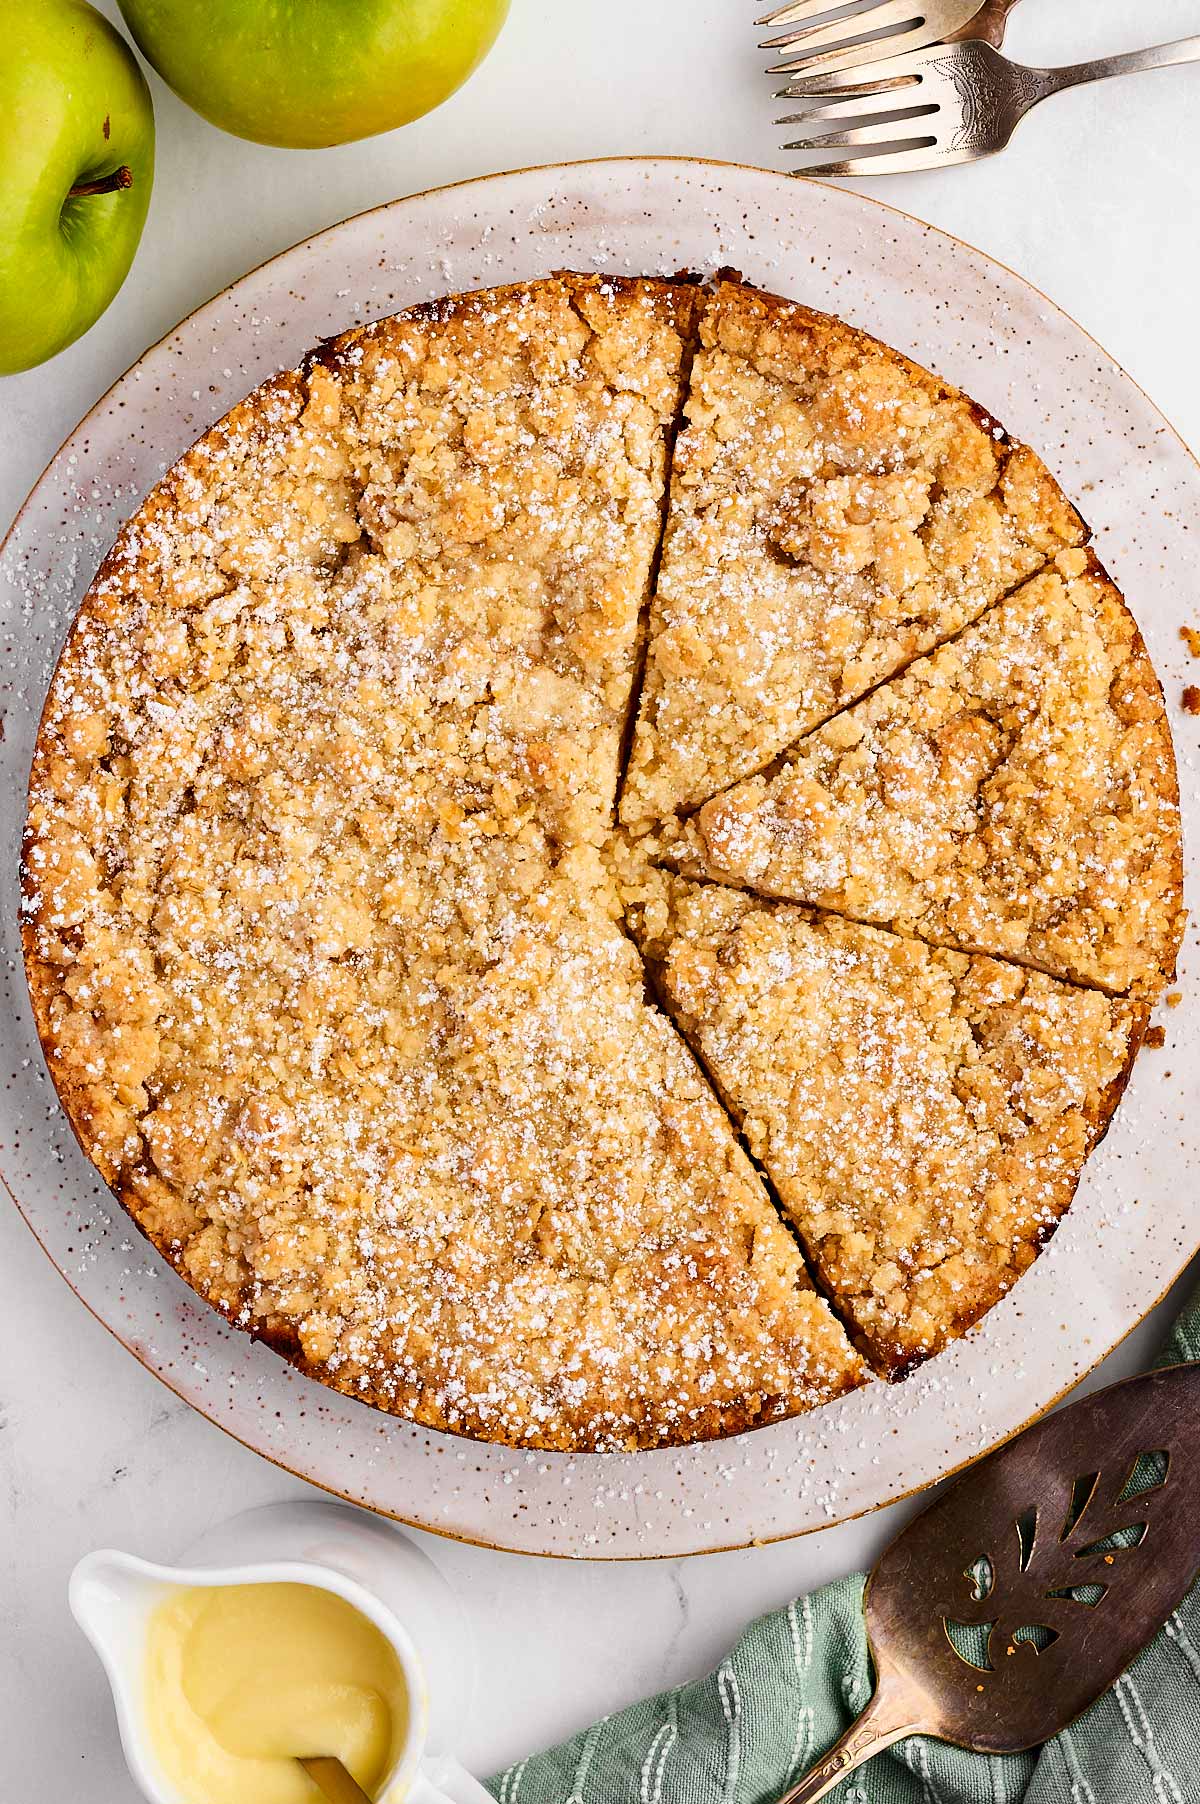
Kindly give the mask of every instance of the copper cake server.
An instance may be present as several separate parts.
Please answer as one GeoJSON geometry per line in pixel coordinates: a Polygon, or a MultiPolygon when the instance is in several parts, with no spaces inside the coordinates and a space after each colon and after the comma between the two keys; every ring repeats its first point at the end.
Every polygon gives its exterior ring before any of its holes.
{"type": "Polygon", "coordinates": [[[1048,1416],[951,1485],[889,1545],[870,1576],[865,1597],[866,1624],[877,1684],[871,1702],[843,1737],[778,1804],[814,1804],[856,1767],[897,1740],[920,1733],[978,1752],[1008,1753],[1035,1747],[1067,1726],[1108,1689],[1166,1621],[1200,1569],[1200,1368],[1184,1364],[1130,1378],[1048,1416]]]}

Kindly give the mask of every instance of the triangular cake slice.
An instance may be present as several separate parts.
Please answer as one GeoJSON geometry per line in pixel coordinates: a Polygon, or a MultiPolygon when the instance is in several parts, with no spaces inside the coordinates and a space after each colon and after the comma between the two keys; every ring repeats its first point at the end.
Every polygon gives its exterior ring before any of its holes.
{"type": "Polygon", "coordinates": [[[699,297],[690,286],[651,279],[564,275],[534,283],[454,297],[353,332],[325,347],[308,375],[318,408],[341,427],[355,489],[360,533],[332,580],[336,606],[368,623],[387,618],[390,644],[364,675],[378,681],[394,716],[412,717],[412,738],[424,735],[439,762],[472,785],[480,809],[531,807],[561,841],[599,841],[611,820],[665,504],[667,447],[677,419],[699,297]]]}
{"type": "Polygon", "coordinates": [[[640,933],[663,998],[719,1088],[798,1231],[821,1284],[881,1370],[897,1376],[976,1322],[1030,1264],[1069,1206],[1085,1158],[1105,1130],[1131,1066],[1146,1018],[1140,1005],[1069,985],[1012,964],[935,949],[902,936],[722,888],[665,877],[658,896],[640,910],[640,933]]]}
{"type": "Polygon", "coordinates": [[[1042,464],[967,398],[858,329],[790,302],[726,281],[706,306],[674,460],[669,517],[650,629],[649,657],[621,816],[628,824],[665,819],[762,767],[804,733],[972,619],[1065,546],[1081,543],[1086,530],[1042,464]]]}
{"type": "Polygon", "coordinates": [[[717,877],[918,935],[934,943],[1016,958],[1082,983],[1153,996],[1173,970],[1183,924],[1177,776],[1161,689],[1132,616],[1094,558],[1071,551],[959,636],[803,740],[772,776],[751,779],[705,805],[686,830],[686,863],[717,877]]]}

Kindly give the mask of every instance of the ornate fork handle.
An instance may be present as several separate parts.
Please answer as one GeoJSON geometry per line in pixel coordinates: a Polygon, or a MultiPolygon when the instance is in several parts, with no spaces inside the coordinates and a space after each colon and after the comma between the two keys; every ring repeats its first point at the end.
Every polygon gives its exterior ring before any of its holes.
{"type": "Polygon", "coordinates": [[[1079,63],[1048,68],[1031,68],[1023,71],[1034,80],[1021,96],[1023,112],[1050,95],[1084,84],[1126,74],[1131,74],[1200,61],[1200,36],[1194,36],[1145,49],[1079,63]]]}

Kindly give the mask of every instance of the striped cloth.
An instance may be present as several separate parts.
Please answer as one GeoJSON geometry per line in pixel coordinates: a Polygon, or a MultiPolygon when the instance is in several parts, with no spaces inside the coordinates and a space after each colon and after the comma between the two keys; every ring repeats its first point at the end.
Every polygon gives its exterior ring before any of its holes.
{"type": "MultiPolygon", "coordinates": [[[[488,1784],[499,1804],[772,1804],[833,1743],[867,1702],[873,1687],[861,1607],[865,1579],[860,1575],[835,1582],[754,1623],[710,1676],[615,1713],[561,1746],[518,1763],[488,1784]]],[[[1196,1804],[1200,1797],[1200,1592],[1198,1585],[1124,1676],[1078,1722],[1034,1753],[1006,1757],[973,1755],[918,1736],[899,1743],[852,1774],[831,1796],[842,1804],[1143,1804],[1196,1804]]],[[[1200,1359],[1200,1289],[1178,1320],[1162,1356],[1163,1364],[1200,1359]]]]}

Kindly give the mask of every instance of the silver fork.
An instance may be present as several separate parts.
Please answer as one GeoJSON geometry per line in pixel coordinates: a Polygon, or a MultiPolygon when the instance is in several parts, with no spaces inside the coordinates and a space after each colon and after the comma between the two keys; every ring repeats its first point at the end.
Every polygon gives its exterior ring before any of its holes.
{"type": "Polygon", "coordinates": [[[844,149],[860,150],[860,155],[807,165],[796,174],[865,176],[909,172],[971,161],[1004,149],[1021,118],[1039,102],[1068,88],[1114,76],[1200,61],[1200,37],[1193,37],[1135,52],[1046,70],[1010,61],[985,42],[971,41],[930,47],[859,68],[810,75],[793,82],[782,95],[805,100],[804,110],[777,121],[781,124],[810,123],[810,134],[783,147],[813,153],[844,149]]]}
{"type": "Polygon", "coordinates": [[[764,40],[760,48],[795,51],[792,56],[769,66],[768,74],[789,73],[799,70],[843,68],[964,37],[983,40],[998,48],[1003,40],[1007,18],[1018,0],[793,0],[756,21],[760,26],[788,25],[796,28],[764,40]]]}

